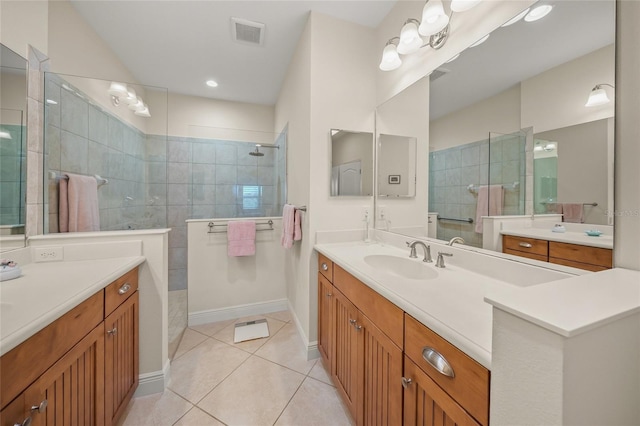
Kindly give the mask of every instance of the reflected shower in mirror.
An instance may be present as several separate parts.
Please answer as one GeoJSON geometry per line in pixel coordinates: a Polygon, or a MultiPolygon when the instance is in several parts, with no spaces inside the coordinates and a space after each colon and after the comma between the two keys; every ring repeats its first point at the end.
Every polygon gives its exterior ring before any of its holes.
{"type": "Polygon", "coordinates": [[[27,61],[22,57],[5,46],[0,45],[0,118],[0,244],[3,251],[24,246],[24,238],[26,218],[25,214],[26,186],[26,157],[27,129],[26,125],[27,95],[27,61]]]}
{"type": "Polygon", "coordinates": [[[369,132],[356,132],[339,129],[331,129],[331,171],[330,196],[373,196],[373,134],[369,132]]]}
{"type": "MultiPolygon", "coordinates": [[[[430,76],[430,172],[429,211],[439,213],[436,237],[446,240],[456,236],[462,236],[468,245],[499,250],[498,236],[501,223],[538,213],[553,213],[551,206],[571,204],[581,208],[578,221],[591,224],[606,224],[610,222],[605,212],[611,210],[613,198],[613,102],[594,107],[584,106],[595,85],[614,83],[614,44],[615,3],[610,1],[555,2],[551,13],[539,21],[531,22],[521,21],[496,29],[484,43],[468,48],[458,58],[439,67],[430,76]],[[472,218],[474,223],[442,220],[472,218]],[[557,157],[552,154],[552,146],[560,147],[564,140],[565,149],[557,148],[557,157]],[[590,140],[585,139],[585,128],[590,128],[590,140]],[[587,183],[583,178],[586,174],[593,178],[587,183]]],[[[545,217],[548,221],[563,221],[563,215],[545,217]]],[[[602,86],[611,98],[614,92],[607,86],[602,86]]]]}

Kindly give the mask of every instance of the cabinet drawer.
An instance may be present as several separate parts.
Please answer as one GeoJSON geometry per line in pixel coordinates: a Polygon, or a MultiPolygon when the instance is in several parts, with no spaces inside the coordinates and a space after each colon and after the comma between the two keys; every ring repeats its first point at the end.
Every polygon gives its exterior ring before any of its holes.
{"type": "Polygon", "coordinates": [[[103,306],[104,294],[102,289],[94,295],[4,355],[0,361],[0,400],[2,408],[19,394],[45,371],[57,361],[79,341],[103,321],[103,306]]]}
{"type": "Polygon", "coordinates": [[[405,313],[405,353],[410,358],[457,402],[481,424],[487,425],[489,418],[489,384],[490,374],[488,370],[431,330],[410,316],[405,313]],[[450,377],[440,372],[429,363],[426,359],[428,347],[435,350],[447,361],[453,371],[454,377],[450,377]]]}
{"type": "Polygon", "coordinates": [[[548,241],[530,238],[507,235],[503,235],[503,250],[508,249],[526,253],[530,253],[546,257],[548,256],[548,241]]]}
{"type": "Polygon", "coordinates": [[[133,269],[109,285],[105,289],[105,298],[104,302],[105,310],[104,316],[106,317],[110,314],[123,302],[138,289],[138,268],[133,269]]]}
{"type": "Polygon", "coordinates": [[[399,347],[403,347],[403,311],[391,302],[351,275],[339,266],[335,264],[334,269],[334,286],[339,290],[361,311],[370,319],[399,347]]]}
{"type": "MultiPolygon", "coordinates": [[[[549,244],[549,257],[587,264],[601,266],[605,268],[612,268],[612,250],[608,249],[551,241],[549,244]]],[[[567,265],[571,267],[575,265],[567,265]]]]}
{"type": "Polygon", "coordinates": [[[520,251],[512,250],[507,248],[503,248],[503,253],[533,259],[545,262],[547,262],[547,256],[544,256],[533,253],[529,253],[520,251]]]}
{"type": "Polygon", "coordinates": [[[331,282],[333,282],[334,266],[333,262],[325,256],[318,252],[318,271],[326,278],[331,282]]]}

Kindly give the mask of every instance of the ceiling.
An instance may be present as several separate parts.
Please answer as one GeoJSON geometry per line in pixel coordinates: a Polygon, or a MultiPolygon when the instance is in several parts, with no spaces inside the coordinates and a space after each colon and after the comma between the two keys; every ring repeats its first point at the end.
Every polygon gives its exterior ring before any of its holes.
{"type": "Polygon", "coordinates": [[[442,65],[439,69],[448,71],[445,75],[432,81],[430,92],[430,119],[434,120],[454,111],[495,95],[522,81],[576,58],[613,43],[615,38],[615,2],[611,0],[594,0],[582,1],[550,0],[543,3],[555,5],[550,14],[538,21],[529,23],[522,20],[510,26],[499,28],[493,32],[487,41],[476,47],[466,49],[457,60],[442,65]]]}
{"type": "Polygon", "coordinates": [[[187,1],[99,1],[71,0],[72,5],[110,47],[141,84],[168,88],[170,92],[227,100],[270,105],[275,104],[289,64],[311,10],[373,28],[377,27],[395,4],[395,0],[305,1],[187,1]],[[233,41],[231,37],[231,16],[266,24],[264,46],[256,46],[233,41]],[[204,82],[212,78],[220,84],[217,88],[208,88],[204,82]]]}

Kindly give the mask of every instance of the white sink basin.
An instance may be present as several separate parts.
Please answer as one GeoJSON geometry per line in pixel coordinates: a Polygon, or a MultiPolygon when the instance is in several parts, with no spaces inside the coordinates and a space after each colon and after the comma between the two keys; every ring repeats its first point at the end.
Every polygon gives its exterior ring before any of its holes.
{"type": "Polygon", "coordinates": [[[421,261],[417,261],[405,258],[389,255],[370,255],[363,258],[366,263],[373,268],[386,273],[409,279],[421,280],[437,278],[438,274],[434,268],[429,266],[421,261]]]}

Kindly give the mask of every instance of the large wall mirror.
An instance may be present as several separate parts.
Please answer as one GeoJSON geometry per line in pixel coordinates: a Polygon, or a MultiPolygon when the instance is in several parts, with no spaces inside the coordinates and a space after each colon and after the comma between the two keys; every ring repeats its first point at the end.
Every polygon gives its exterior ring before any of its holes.
{"type": "MultiPolygon", "coordinates": [[[[435,221],[431,236],[445,240],[461,235],[468,246],[490,248],[485,242],[488,232],[478,225],[479,209],[484,216],[530,216],[556,213],[558,204],[582,204],[583,223],[604,226],[612,224],[607,214],[613,207],[613,128],[614,112],[613,91],[615,72],[615,1],[555,1],[551,13],[538,21],[506,23],[430,74],[428,207],[435,221]],[[482,210],[478,206],[479,192],[495,189],[502,192],[499,208],[489,211],[491,207],[482,202],[482,210]],[[584,106],[596,85],[613,101],[594,107],[584,106]]],[[[418,228],[420,223],[405,224],[418,228]]]]}
{"type": "Polygon", "coordinates": [[[340,129],[331,129],[330,133],[331,141],[331,170],[330,193],[331,197],[340,196],[373,196],[373,134],[369,132],[357,132],[340,129]]]}
{"type": "Polygon", "coordinates": [[[22,57],[5,46],[0,44],[0,105],[1,109],[0,114],[0,247],[3,251],[24,246],[26,185],[26,141],[27,129],[26,125],[27,107],[27,61],[22,57]]]}

